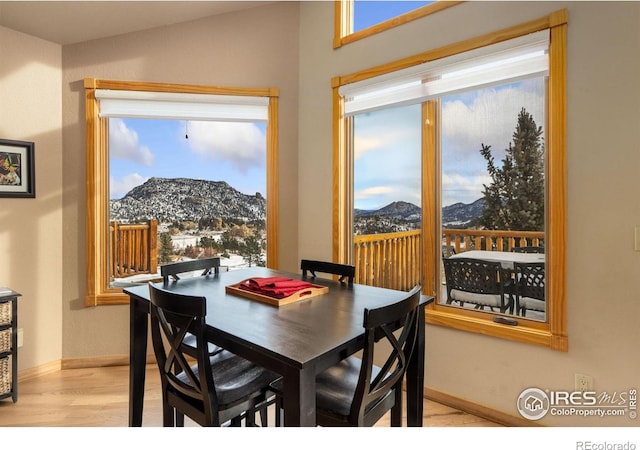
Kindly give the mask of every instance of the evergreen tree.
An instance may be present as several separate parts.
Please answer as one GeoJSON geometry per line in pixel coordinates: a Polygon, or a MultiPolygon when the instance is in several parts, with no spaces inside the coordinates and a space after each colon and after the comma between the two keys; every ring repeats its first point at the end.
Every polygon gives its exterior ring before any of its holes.
{"type": "Polygon", "coordinates": [[[507,149],[501,167],[496,167],[491,151],[491,146],[483,144],[480,152],[487,162],[487,168],[492,181],[489,186],[484,185],[483,193],[485,201],[485,208],[479,224],[487,229],[498,230],[543,231],[544,227],[544,150],[542,139],[542,127],[538,127],[530,114],[523,107],[519,114],[512,141],[507,149]]]}
{"type": "Polygon", "coordinates": [[[159,246],[158,259],[160,264],[167,263],[171,262],[171,256],[173,253],[173,246],[171,236],[168,232],[162,232],[159,236],[159,246]]]}
{"type": "Polygon", "coordinates": [[[254,264],[258,266],[264,266],[264,262],[262,260],[262,249],[259,240],[252,236],[246,238],[244,244],[240,245],[238,251],[240,255],[244,257],[250,268],[254,264]]]}

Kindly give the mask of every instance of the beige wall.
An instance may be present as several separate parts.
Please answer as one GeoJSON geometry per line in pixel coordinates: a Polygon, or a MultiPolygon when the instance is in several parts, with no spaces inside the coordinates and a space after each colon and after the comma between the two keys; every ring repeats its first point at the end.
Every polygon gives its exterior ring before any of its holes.
{"type": "MultiPolygon", "coordinates": [[[[640,2],[469,2],[336,50],[331,50],[333,4],[325,2],[303,2],[301,9],[301,31],[299,219],[299,254],[315,258],[331,258],[331,243],[331,104],[330,77],[344,75],[408,56],[529,21],[566,7],[569,13],[568,40],[568,134],[567,138],[568,178],[567,295],[569,349],[566,353],[435,326],[427,326],[426,386],[437,390],[517,416],[516,401],[521,391],[530,386],[553,390],[572,389],[576,372],[592,375],[596,391],[618,392],[640,386],[640,365],[637,344],[640,340],[640,252],[633,252],[633,229],[640,224],[637,171],[640,166],[640,90],[636,84],[640,77],[640,2]]],[[[547,417],[541,421],[550,426],[637,426],[639,422],[623,418],[547,417]]]]}
{"type": "Polygon", "coordinates": [[[34,367],[60,358],[62,344],[62,317],[61,312],[62,290],[62,202],[63,196],[62,177],[61,88],[61,46],[1,27],[0,28],[0,138],[34,142],[34,155],[36,175],[36,199],[0,198],[0,285],[7,286],[23,294],[19,301],[18,324],[23,330],[24,345],[19,352],[19,367],[34,367]]]}
{"type": "Polygon", "coordinates": [[[83,79],[87,77],[105,79],[247,87],[276,87],[280,89],[279,171],[283,175],[280,182],[280,240],[279,245],[280,267],[294,270],[296,266],[297,220],[297,190],[295,174],[297,170],[298,20],[298,7],[296,3],[285,2],[281,4],[262,6],[256,9],[105,39],[63,47],[63,76],[64,180],[64,246],[63,359],[108,355],[123,355],[128,353],[128,306],[83,307],[86,286],[85,275],[85,148],[83,79]]]}

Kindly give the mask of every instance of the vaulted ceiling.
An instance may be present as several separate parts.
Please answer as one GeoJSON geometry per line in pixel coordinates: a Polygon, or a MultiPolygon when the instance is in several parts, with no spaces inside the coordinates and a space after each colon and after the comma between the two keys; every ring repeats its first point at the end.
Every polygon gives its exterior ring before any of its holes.
{"type": "Polygon", "coordinates": [[[70,44],[163,26],[254,7],[268,3],[268,0],[250,1],[241,0],[229,1],[77,1],[0,1],[0,25],[21,32],[63,45],[70,44]]]}

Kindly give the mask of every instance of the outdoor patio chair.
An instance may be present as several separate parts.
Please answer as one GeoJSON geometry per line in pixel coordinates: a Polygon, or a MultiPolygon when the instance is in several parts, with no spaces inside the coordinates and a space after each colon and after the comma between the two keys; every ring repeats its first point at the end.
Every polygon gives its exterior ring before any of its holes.
{"type": "Polygon", "coordinates": [[[525,317],[527,310],[532,310],[546,312],[545,291],[545,263],[522,263],[514,262],[514,268],[515,294],[516,314],[525,317]]]}
{"type": "Polygon", "coordinates": [[[504,284],[511,279],[509,271],[502,268],[501,263],[469,258],[456,257],[443,259],[447,293],[447,305],[457,301],[462,307],[467,303],[475,305],[475,309],[483,309],[488,306],[492,312],[496,308],[502,313],[508,311],[513,313],[513,298],[505,292],[504,284]]]}
{"type": "Polygon", "coordinates": [[[524,253],[538,253],[542,254],[546,252],[545,251],[544,247],[540,246],[523,246],[521,247],[513,247],[511,251],[513,252],[524,253]]]}

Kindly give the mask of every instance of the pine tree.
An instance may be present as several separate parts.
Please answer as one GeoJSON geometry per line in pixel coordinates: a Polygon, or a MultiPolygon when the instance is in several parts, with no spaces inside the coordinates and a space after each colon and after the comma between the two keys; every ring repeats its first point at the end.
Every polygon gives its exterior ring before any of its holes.
{"type": "Polygon", "coordinates": [[[159,246],[158,259],[160,264],[171,262],[171,256],[173,253],[173,246],[171,236],[168,232],[162,232],[159,236],[159,246]]]}
{"type": "Polygon", "coordinates": [[[487,162],[487,168],[492,181],[489,186],[484,185],[485,208],[479,223],[487,229],[498,230],[543,231],[544,227],[544,150],[542,139],[542,127],[538,127],[530,114],[523,107],[519,114],[512,141],[507,149],[501,167],[496,167],[491,152],[491,146],[483,143],[480,152],[487,162]]]}

